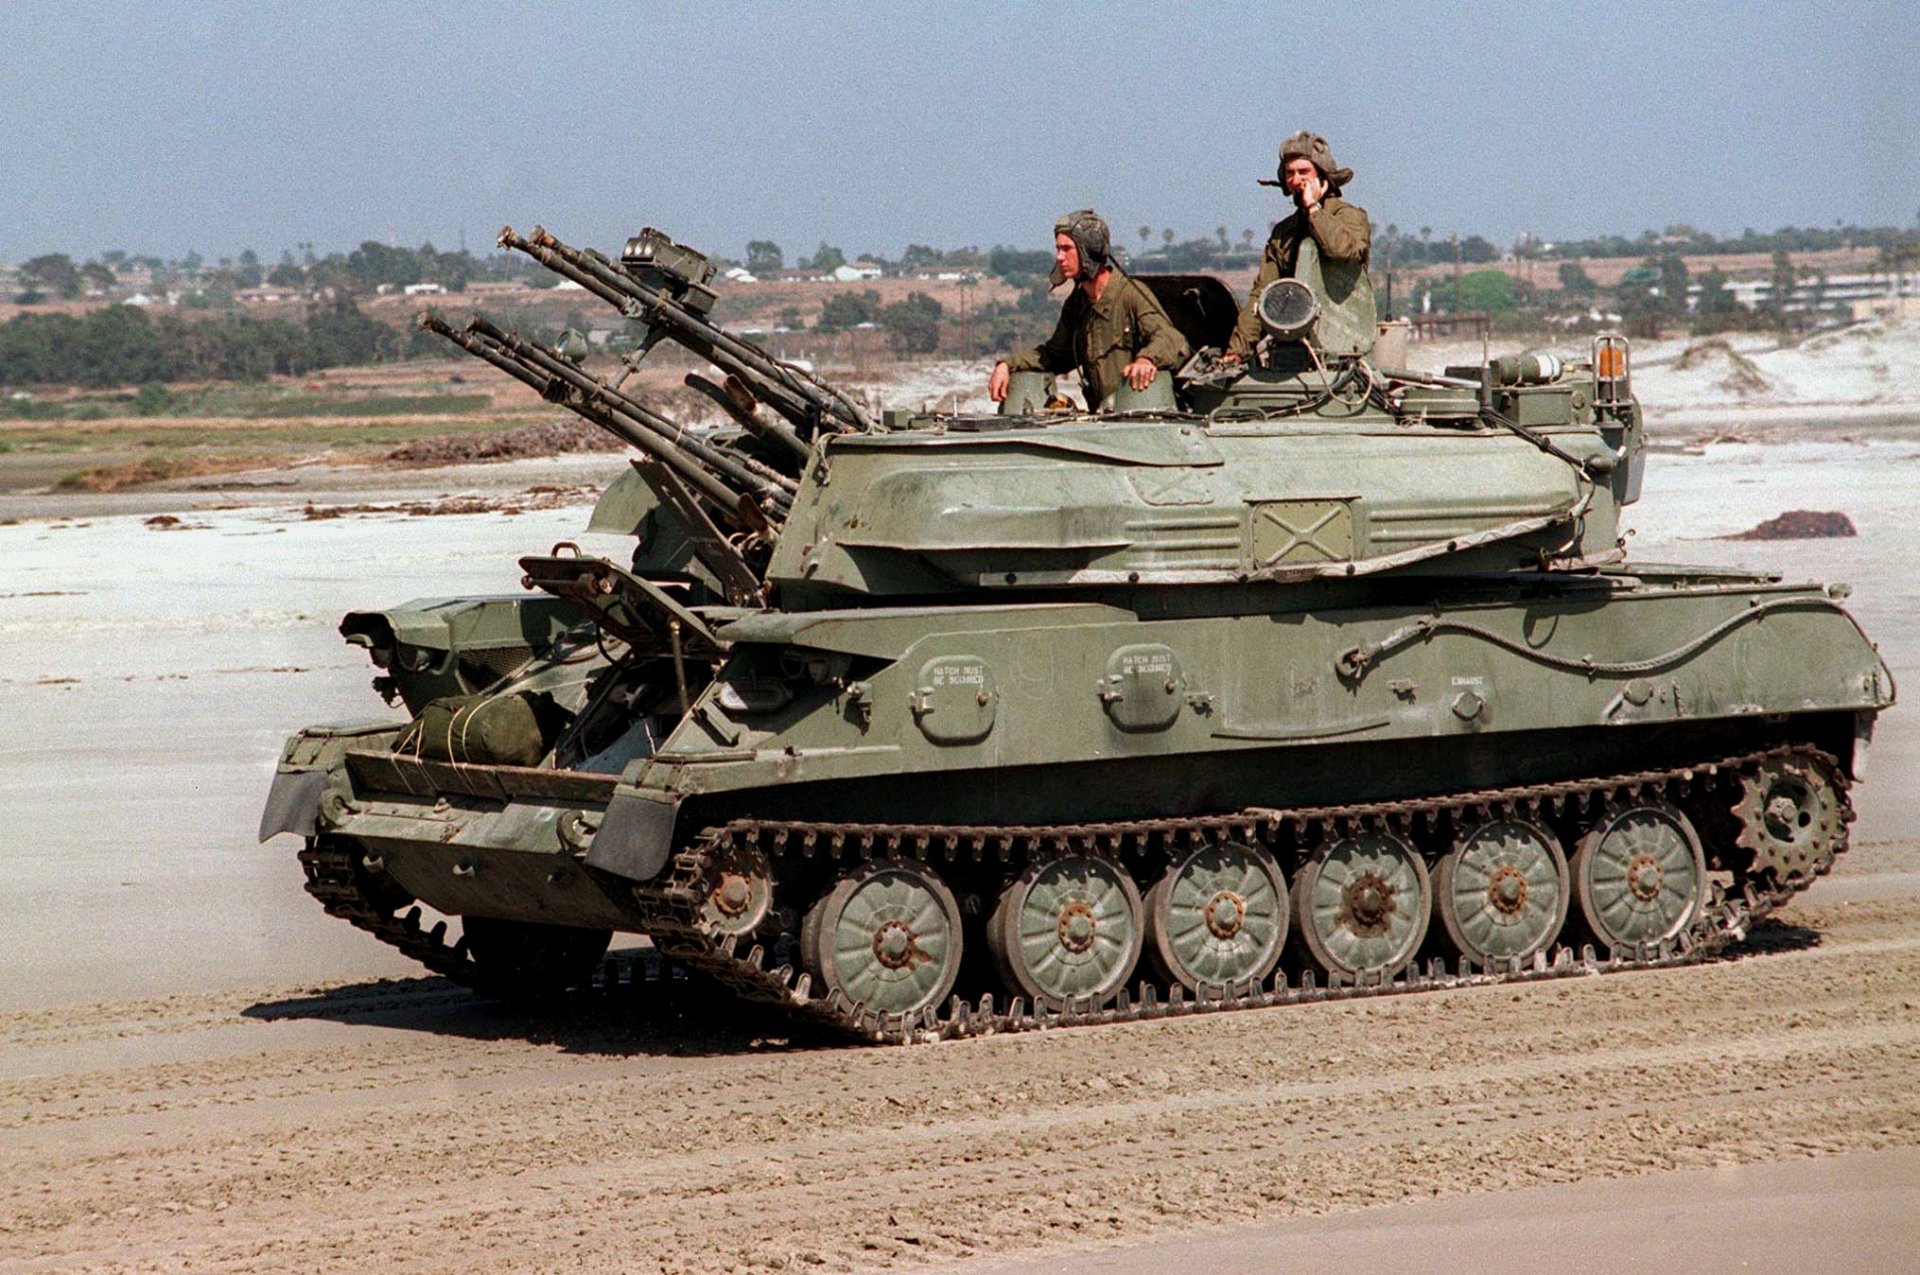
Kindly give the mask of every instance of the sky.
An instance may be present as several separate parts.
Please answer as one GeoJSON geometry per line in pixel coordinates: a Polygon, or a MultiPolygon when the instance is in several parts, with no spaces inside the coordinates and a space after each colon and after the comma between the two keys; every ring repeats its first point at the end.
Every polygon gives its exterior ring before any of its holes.
{"type": "Polygon", "coordinates": [[[1346,193],[1382,226],[1551,240],[1689,224],[1716,234],[1841,223],[1913,226],[1920,217],[1920,24],[1908,0],[1652,3],[1122,4],[705,3],[250,3],[114,4],[8,0],[0,81],[0,260],[48,252],[228,256],[250,247],[270,261],[296,243],[341,252],[366,239],[484,250],[503,222],[610,249],[647,224],[712,253],[740,256],[748,239],[773,238],[794,260],[822,242],[893,257],[907,244],[1045,247],[1060,212],[1093,205],[1132,247],[1143,224],[1187,238],[1265,228],[1286,210],[1268,187],[1279,140],[1302,127],[1324,134],[1356,177],[1346,193]]]}

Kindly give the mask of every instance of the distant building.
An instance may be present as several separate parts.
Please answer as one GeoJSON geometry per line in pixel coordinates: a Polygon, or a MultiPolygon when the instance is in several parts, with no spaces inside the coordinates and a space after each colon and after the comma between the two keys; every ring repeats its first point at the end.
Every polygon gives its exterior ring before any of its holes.
{"type": "Polygon", "coordinates": [[[436,282],[420,282],[404,286],[404,294],[408,296],[439,295],[446,293],[446,287],[436,282]]]}
{"type": "Polygon", "coordinates": [[[733,266],[722,272],[722,278],[734,283],[751,284],[759,281],[755,275],[742,266],[733,266]]]}
{"type": "Polygon", "coordinates": [[[879,265],[868,262],[855,262],[841,265],[832,271],[830,276],[833,280],[841,282],[855,282],[877,280],[883,277],[883,270],[879,265]]]}

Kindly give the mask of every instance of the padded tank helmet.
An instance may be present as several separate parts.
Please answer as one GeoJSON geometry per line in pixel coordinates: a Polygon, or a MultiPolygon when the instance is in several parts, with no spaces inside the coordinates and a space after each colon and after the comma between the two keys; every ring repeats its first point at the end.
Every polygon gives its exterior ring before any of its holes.
{"type": "Polygon", "coordinates": [[[1339,167],[1331,154],[1329,143],[1324,137],[1303,130],[1287,138],[1280,146],[1276,180],[1261,179],[1259,184],[1284,188],[1285,167],[1291,159],[1305,158],[1311,161],[1336,195],[1344,185],[1352,180],[1354,175],[1351,169],[1339,167]]]}
{"type": "MultiPolygon", "coordinates": [[[[1091,209],[1080,209],[1065,215],[1054,224],[1054,235],[1067,235],[1074,242],[1079,258],[1079,272],[1075,277],[1078,282],[1090,281],[1102,267],[1111,263],[1111,236],[1107,223],[1091,209]]],[[[1067,280],[1057,262],[1050,277],[1051,286],[1057,286],[1067,280]]]]}

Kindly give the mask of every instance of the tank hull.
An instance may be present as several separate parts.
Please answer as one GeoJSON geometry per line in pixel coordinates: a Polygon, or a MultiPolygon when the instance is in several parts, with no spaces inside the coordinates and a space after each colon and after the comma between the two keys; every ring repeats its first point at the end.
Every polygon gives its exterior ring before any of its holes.
{"type": "MultiPolygon", "coordinates": [[[[1820,750],[1850,775],[1875,713],[1892,700],[1892,678],[1850,617],[1821,589],[1752,577],[1673,572],[1603,579],[1472,581],[1401,604],[1143,620],[1108,606],[1005,615],[888,609],[814,617],[773,645],[752,627],[655,756],[635,761],[619,776],[424,762],[392,753],[390,733],[292,740],[280,781],[289,786],[327,775],[308,820],[281,826],[350,843],[400,893],[447,913],[645,932],[649,917],[634,895],[702,830],[744,820],[967,827],[1069,826],[1383,803],[1697,764],[1794,744],[1820,750]],[[856,683],[839,676],[763,711],[728,710],[728,689],[794,656],[847,657],[878,665],[856,683]]],[[[773,881],[774,896],[799,909],[819,883],[773,881]]]]}

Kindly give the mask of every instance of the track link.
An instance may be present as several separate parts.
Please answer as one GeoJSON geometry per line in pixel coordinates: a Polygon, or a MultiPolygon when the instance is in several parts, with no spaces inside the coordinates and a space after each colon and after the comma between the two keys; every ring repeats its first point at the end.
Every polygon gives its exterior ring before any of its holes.
{"type": "Polygon", "coordinates": [[[779,1006],[804,1023],[872,1043],[904,1043],[1073,1026],[1113,1023],[1510,982],[1526,982],[1703,962],[1744,938],[1751,925],[1812,883],[1812,876],[1779,886],[1748,882],[1734,895],[1711,882],[1709,898],[1692,924],[1671,940],[1604,953],[1562,946],[1526,962],[1481,967],[1464,958],[1452,967],[1437,959],[1387,979],[1319,980],[1310,971],[1291,981],[1283,969],[1261,983],[1203,988],[1200,995],[1145,980],[1103,1004],[1071,1004],[1059,1011],[1014,1000],[998,1007],[991,995],[902,1015],[876,1012],[835,993],[817,996],[810,975],[774,958],[765,943],[714,933],[700,912],[713,864],[725,853],[755,848],[775,863],[797,854],[855,860],[886,856],[950,862],[992,856],[1004,862],[1066,853],[1095,851],[1118,856],[1203,844],[1216,836],[1310,845],[1318,838],[1383,826],[1400,832],[1472,815],[1502,817],[1597,813],[1611,801],[1660,800],[1679,802],[1725,794],[1725,782],[1762,763],[1788,757],[1821,761],[1838,781],[1843,823],[1835,854],[1846,849],[1844,824],[1853,818],[1839,767],[1813,749],[1785,747],[1685,767],[1593,779],[1485,790],[1426,799],[1291,809],[1254,808],[1226,816],[1050,826],[999,826],[784,822],[742,819],[706,830],[675,857],[659,878],[634,890],[650,936],[663,955],[718,982],[743,1001],[779,1006]]]}

